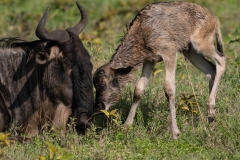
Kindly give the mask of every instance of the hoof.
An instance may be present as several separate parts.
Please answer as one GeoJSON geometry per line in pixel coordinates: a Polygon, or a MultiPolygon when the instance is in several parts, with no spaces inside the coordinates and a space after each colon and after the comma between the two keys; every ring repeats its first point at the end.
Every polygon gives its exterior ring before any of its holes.
{"type": "Polygon", "coordinates": [[[128,128],[133,124],[124,123],[123,126],[123,127],[128,128]]]}
{"type": "Polygon", "coordinates": [[[172,138],[175,140],[177,140],[180,134],[180,132],[178,130],[177,132],[172,134],[172,138]]]}
{"type": "Polygon", "coordinates": [[[180,132],[178,128],[174,130],[172,130],[172,137],[174,140],[178,139],[178,138],[180,134],[180,132]]]}
{"type": "Polygon", "coordinates": [[[214,117],[208,117],[208,122],[209,124],[213,122],[214,121],[214,117]]]}
{"type": "Polygon", "coordinates": [[[133,119],[127,119],[124,124],[124,126],[129,126],[133,124],[133,119]]]}

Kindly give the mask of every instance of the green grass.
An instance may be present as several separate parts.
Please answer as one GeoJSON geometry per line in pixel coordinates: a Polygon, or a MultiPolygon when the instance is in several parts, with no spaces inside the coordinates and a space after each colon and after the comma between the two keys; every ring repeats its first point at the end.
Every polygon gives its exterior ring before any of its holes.
{"type": "MultiPolygon", "coordinates": [[[[85,135],[77,134],[75,130],[70,130],[64,135],[57,131],[46,132],[33,138],[30,143],[22,144],[12,139],[10,147],[0,143],[0,159],[10,160],[11,159],[18,160],[35,159],[39,155],[49,156],[49,151],[45,141],[52,143],[56,147],[66,148],[69,152],[61,154],[65,155],[68,153],[72,155],[74,159],[205,159],[240,159],[240,105],[240,51],[239,42],[229,43],[232,40],[239,39],[240,35],[240,0],[187,0],[198,3],[203,5],[213,12],[220,20],[225,46],[225,53],[228,58],[227,70],[222,79],[220,87],[217,95],[216,109],[217,109],[215,124],[209,126],[207,122],[207,114],[206,103],[208,96],[208,87],[207,78],[189,63],[185,61],[179,56],[176,85],[177,86],[176,107],[180,108],[180,102],[184,94],[188,96],[196,95],[191,101],[198,102],[199,106],[193,106],[198,114],[193,114],[182,109],[177,109],[177,120],[181,133],[179,140],[172,140],[169,131],[169,125],[170,121],[168,104],[163,91],[163,71],[150,79],[149,85],[137,111],[137,114],[133,125],[128,129],[120,127],[106,119],[104,115],[97,114],[95,123],[90,130],[87,131],[85,135]]],[[[118,44],[118,41],[123,35],[126,25],[129,24],[137,12],[147,4],[155,1],[152,0],[97,0],[93,1],[85,0],[79,0],[89,14],[89,21],[87,27],[80,36],[92,57],[91,59],[95,69],[108,62],[118,44]]],[[[79,19],[79,14],[74,1],[70,0],[44,0],[40,1],[20,0],[1,0],[0,5],[0,37],[19,37],[26,40],[35,40],[35,28],[42,14],[48,5],[51,5],[47,26],[47,30],[63,29],[76,24],[79,19]]],[[[118,122],[123,123],[126,118],[131,105],[131,97],[135,83],[127,85],[123,92],[122,97],[119,103],[110,109],[118,108],[118,122]]],[[[163,69],[163,64],[160,63],[158,68],[163,69]]],[[[138,77],[139,73],[137,71],[135,81],[138,77]]],[[[14,130],[10,133],[14,136],[14,130]]]]}

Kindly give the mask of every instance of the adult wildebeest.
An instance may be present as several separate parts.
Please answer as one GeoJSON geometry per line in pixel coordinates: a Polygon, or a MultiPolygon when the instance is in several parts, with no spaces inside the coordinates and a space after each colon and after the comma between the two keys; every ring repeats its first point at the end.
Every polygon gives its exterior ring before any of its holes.
{"type": "Polygon", "coordinates": [[[49,7],[47,8],[36,29],[36,36],[40,39],[32,42],[20,42],[15,39],[8,38],[1,40],[0,57],[0,131],[6,129],[10,124],[15,123],[21,126],[21,131],[30,135],[35,134],[38,130],[47,129],[49,125],[65,130],[70,115],[76,119],[76,128],[83,128],[89,125],[88,119],[93,113],[94,100],[93,96],[92,73],[92,65],[88,52],[84,47],[78,35],[84,28],[87,24],[88,18],[86,11],[76,2],[81,14],[82,18],[74,27],[70,27],[65,30],[56,30],[49,33],[45,28],[49,7]]]}
{"type": "Polygon", "coordinates": [[[220,26],[218,19],[205,8],[197,4],[185,2],[169,2],[165,3],[155,3],[148,5],[139,12],[131,23],[129,29],[125,35],[121,43],[110,61],[102,67],[98,68],[94,75],[93,81],[96,88],[96,104],[98,108],[107,109],[118,101],[121,89],[128,80],[132,72],[136,70],[137,66],[143,64],[142,72],[141,76],[136,85],[134,93],[133,102],[128,116],[125,125],[132,124],[140,99],[143,94],[149,78],[152,72],[154,65],[158,62],[163,61],[165,66],[165,75],[164,90],[170,106],[171,128],[171,132],[174,139],[176,139],[180,133],[176,122],[175,99],[175,74],[177,59],[177,53],[180,52],[196,67],[200,70],[208,77],[210,94],[208,101],[208,116],[209,122],[213,121],[215,113],[215,102],[217,91],[221,77],[225,70],[226,59],[223,53],[220,26]],[[216,39],[217,49],[215,49],[213,42],[214,38],[216,39]],[[206,56],[216,63],[215,65],[206,59],[206,56]]]}

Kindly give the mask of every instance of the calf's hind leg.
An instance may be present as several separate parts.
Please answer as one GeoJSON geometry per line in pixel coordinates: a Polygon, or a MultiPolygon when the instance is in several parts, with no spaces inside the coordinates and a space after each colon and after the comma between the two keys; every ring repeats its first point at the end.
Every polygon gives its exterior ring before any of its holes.
{"type": "Polygon", "coordinates": [[[186,58],[190,60],[190,62],[207,76],[209,81],[209,94],[210,92],[209,98],[207,103],[208,109],[208,120],[210,124],[214,119],[215,113],[215,106],[216,96],[221,77],[225,70],[226,66],[226,58],[222,53],[218,53],[212,44],[200,45],[196,45],[201,43],[195,43],[194,48],[192,46],[189,51],[183,53],[186,58]],[[206,59],[203,57],[207,57],[212,59],[215,63],[215,65],[206,59]]]}

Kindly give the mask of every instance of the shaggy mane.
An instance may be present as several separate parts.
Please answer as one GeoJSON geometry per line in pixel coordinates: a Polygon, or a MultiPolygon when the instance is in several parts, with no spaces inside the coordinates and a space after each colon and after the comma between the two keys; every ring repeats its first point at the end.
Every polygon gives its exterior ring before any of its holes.
{"type": "Polygon", "coordinates": [[[0,47],[1,49],[22,48],[24,50],[28,52],[30,52],[34,50],[36,50],[40,51],[44,49],[44,45],[43,42],[45,41],[37,40],[30,42],[25,41],[17,37],[14,37],[10,38],[4,38],[0,39],[0,47]]]}
{"type": "MultiPolygon", "coordinates": [[[[124,31],[123,35],[119,40],[118,42],[120,43],[116,49],[115,48],[115,53],[117,53],[117,52],[122,45],[122,44],[125,39],[127,35],[134,23],[137,18],[141,15],[141,10],[133,19],[128,26],[127,24],[126,27],[126,31],[124,31]]],[[[113,57],[115,55],[114,53],[113,57]]],[[[143,10],[145,7],[142,9],[143,10]]]]}

